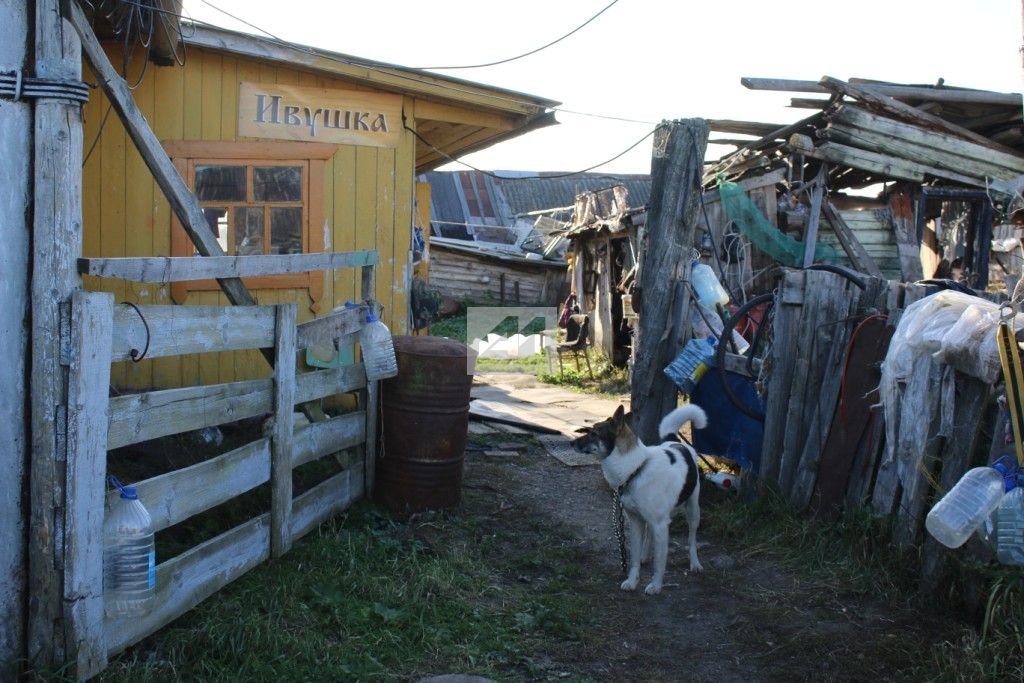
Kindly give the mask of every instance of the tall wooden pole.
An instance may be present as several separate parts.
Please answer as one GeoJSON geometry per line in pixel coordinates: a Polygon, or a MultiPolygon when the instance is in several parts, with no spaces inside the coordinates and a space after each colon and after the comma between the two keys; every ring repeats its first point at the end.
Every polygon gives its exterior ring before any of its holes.
{"type": "MultiPolygon", "coordinates": [[[[0,207],[0,337],[3,341],[3,353],[0,357],[0,513],[0,669],[0,679],[13,678],[15,672],[3,671],[3,664],[25,657],[26,563],[28,424],[28,317],[31,225],[29,216],[32,146],[32,104],[26,100],[0,99],[0,207]]],[[[0,72],[25,71],[28,65],[29,4],[20,0],[0,0],[0,72]]]]}
{"type": "MultiPolygon", "coordinates": [[[[63,580],[64,433],[67,368],[61,365],[60,343],[61,307],[81,285],[75,262],[81,254],[82,213],[81,208],[82,139],[81,104],[70,99],[40,98],[34,103],[34,178],[31,306],[31,420],[32,438],[30,499],[28,656],[43,665],[63,663],[66,655],[62,624],[63,580]]],[[[75,30],[62,19],[60,0],[35,0],[35,14],[35,76],[39,78],[81,81],[80,44],[75,30]]]]}
{"type": "Polygon", "coordinates": [[[699,216],[703,163],[709,132],[708,124],[702,119],[687,119],[664,123],[655,131],[652,159],[652,188],[647,220],[640,242],[638,286],[633,298],[634,307],[639,303],[639,326],[635,343],[636,353],[632,373],[632,407],[636,432],[645,443],[657,443],[657,430],[660,419],[677,405],[677,388],[663,373],[690,333],[688,290],[686,286],[690,270],[689,256],[699,216]]]}

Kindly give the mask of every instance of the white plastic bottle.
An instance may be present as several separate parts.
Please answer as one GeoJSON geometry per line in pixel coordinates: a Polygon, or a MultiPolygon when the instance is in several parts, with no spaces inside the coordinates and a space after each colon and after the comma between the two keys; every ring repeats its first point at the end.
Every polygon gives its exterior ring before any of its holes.
{"type": "Polygon", "coordinates": [[[964,544],[971,535],[996,508],[1005,494],[1004,473],[994,467],[985,466],[970,469],[951,490],[943,496],[927,515],[926,526],[928,532],[946,547],[956,548],[964,544]]]}
{"type": "Polygon", "coordinates": [[[699,304],[713,311],[720,305],[725,306],[729,301],[729,295],[719,281],[710,266],[694,261],[691,268],[691,279],[699,304]]]}
{"type": "Polygon", "coordinates": [[[371,381],[386,379],[398,375],[397,362],[393,345],[392,336],[386,325],[372,312],[367,315],[366,323],[361,330],[359,338],[367,379],[371,381]]]}
{"type": "Polygon", "coordinates": [[[105,608],[108,615],[114,617],[128,617],[144,615],[149,611],[155,590],[155,548],[151,516],[138,498],[135,487],[121,485],[113,479],[120,492],[120,497],[107,513],[104,522],[104,592],[105,608]]]}
{"type": "Polygon", "coordinates": [[[1004,495],[996,511],[995,530],[995,541],[997,557],[1000,563],[1008,565],[1024,566],[1024,488],[1016,487],[1004,495]]]}

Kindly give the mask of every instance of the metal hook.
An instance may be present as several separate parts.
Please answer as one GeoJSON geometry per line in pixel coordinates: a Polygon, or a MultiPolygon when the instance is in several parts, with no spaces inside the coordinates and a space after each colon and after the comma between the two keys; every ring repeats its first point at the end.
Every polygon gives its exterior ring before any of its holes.
{"type": "Polygon", "coordinates": [[[132,361],[137,363],[144,359],[147,353],[150,344],[151,334],[148,324],[140,309],[134,303],[125,301],[121,304],[126,304],[134,309],[142,321],[146,332],[146,341],[145,346],[140,355],[138,349],[132,348],[129,351],[129,355],[132,361]]]}

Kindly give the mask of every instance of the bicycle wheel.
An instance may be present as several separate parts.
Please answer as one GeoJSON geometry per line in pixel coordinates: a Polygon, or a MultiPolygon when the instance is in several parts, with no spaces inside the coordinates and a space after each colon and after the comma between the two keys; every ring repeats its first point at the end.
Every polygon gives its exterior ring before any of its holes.
{"type": "Polygon", "coordinates": [[[755,367],[758,361],[764,362],[764,356],[770,345],[771,333],[771,315],[774,303],[774,294],[769,293],[758,296],[750,300],[738,309],[723,325],[722,338],[715,348],[715,363],[722,389],[726,396],[741,413],[753,419],[763,422],[765,418],[764,412],[749,406],[738,397],[730,385],[726,372],[726,357],[727,347],[724,341],[730,339],[737,323],[741,320],[753,321],[756,326],[754,337],[749,349],[746,363],[748,374],[756,377],[759,368],[755,367]],[[763,306],[759,317],[755,318],[753,313],[759,306],[763,306]]]}

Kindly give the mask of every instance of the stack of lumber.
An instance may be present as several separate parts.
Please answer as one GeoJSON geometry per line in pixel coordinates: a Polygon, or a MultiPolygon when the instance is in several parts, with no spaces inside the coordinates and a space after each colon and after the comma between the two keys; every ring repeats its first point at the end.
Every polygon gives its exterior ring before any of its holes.
{"type": "Polygon", "coordinates": [[[708,167],[705,180],[710,181],[718,172],[736,178],[784,166],[792,152],[830,164],[829,187],[833,190],[895,180],[917,183],[935,182],[990,190],[1010,196],[1019,191],[1024,175],[1024,124],[1020,95],[945,87],[912,86],[852,80],[848,82],[825,76],[819,82],[745,78],[741,82],[752,89],[828,93],[829,99],[794,99],[793,106],[820,108],[816,113],[789,126],[735,121],[711,121],[713,132],[758,136],[746,142],[731,139],[725,140],[740,147],[708,167]]]}

